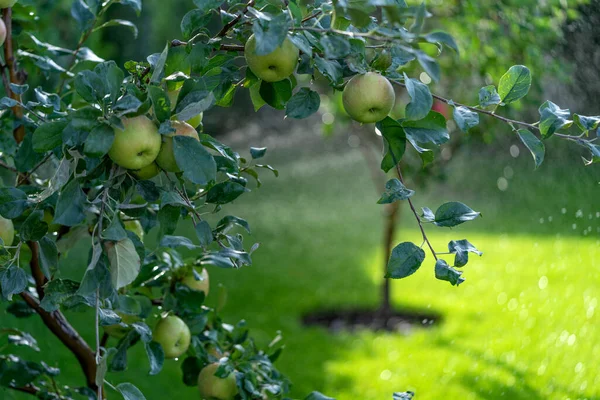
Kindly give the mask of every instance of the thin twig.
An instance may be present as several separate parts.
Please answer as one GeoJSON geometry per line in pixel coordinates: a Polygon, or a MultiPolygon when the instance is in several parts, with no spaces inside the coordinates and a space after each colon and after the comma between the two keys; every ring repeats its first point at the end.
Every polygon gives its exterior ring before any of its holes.
{"type": "Polygon", "coordinates": [[[237,14],[235,18],[228,23],[221,29],[217,35],[217,37],[224,37],[232,27],[238,23],[248,10],[249,7],[253,7],[255,4],[255,0],[250,0],[244,8],[237,14]]]}
{"type": "MultiPolygon", "coordinates": [[[[407,200],[410,206],[411,210],[415,217],[419,226],[423,239],[427,244],[432,254],[436,261],[439,260],[434,249],[425,232],[421,219],[418,214],[410,196],[407,200]]],[[[401,169],[399,163],[396,163],[396,168],[399,178],[403,185],[405,184],[401,169]]]]}
{"type": "Polygon", "coordinates": [[[0,160],[0,167],[4,168],[13,172],[17,173],[19,171],[15,168],[10,166],[4,162],[5,161],[0,160]]]}
{"type": "Polygon", "coordinates": [[[322,11],[319,11],[302,19],[301,23],[304,23],[321,15],[322,11]]]}
{"type": "MultiPolygon", "coordinates": [[[[493,112],[459,103],[452,100],[436,94],[431,95],[436,99],[444,103],[448,104],[452,102],[455,106],[464,107],[470,110],[478,113],[487,115],[502,121],[510,125],[517,125],[526,127],[529,129],[539,132],[541,132],[539,127],[535,124],[529,123],[508,118],[504,117],[493,112]]],[[[554,133],[555,136],[563,138],[569,140],[576,140],[576,137],[569,135],[557,133],[554,133]]],[[[395,84],[402,87],[406,88],[406,84],[395,80],[390,80],[395,84]]]]}

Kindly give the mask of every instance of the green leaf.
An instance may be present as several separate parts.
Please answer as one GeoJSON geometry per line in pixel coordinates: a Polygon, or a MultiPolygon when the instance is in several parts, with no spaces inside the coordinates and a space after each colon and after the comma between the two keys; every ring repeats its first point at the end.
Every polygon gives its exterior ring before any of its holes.
{"type": "Polygon", "coordinates": [[[140,258],[131,239],[124,239],[117,242],[107,242],[105,245],[106,252],[110,263],[110,270],[112,283],[115,288],[119,289],[133,282],[139,273],[141,264],[140,258]]]}
{"type": "Polygon", "coordinates": [[[199,240],[202,247],[206,247],[210,245],[213,240],[213,236],[211,228],[208,222],[203,220],[196,224],[195,228],[196,234],[199,240]]]}
{"type": "Polygon", "coordinates": [[[439,82],[441,75],[441,70],[439,65],[437,61],[433,58],[426,54],[422,52],[417,52],[417,59],[419,63],[425,72],[431,77],[434,82],[439,82]]]}
{"type": "Polygon", "coordinates": [[[406,88],[412,101],[406,107],[406,118],[409,120],[420,120],[427,117],[433,105],[433,98],[428,86],[414,79],[410,78],[404,73],[404,77],[406,88]]]}
{"type": "Polygon", "coordinates": [[[156,375],[161,372],[164,364],[165,356],[164,351],[161,345],[156,342],[152,341],[144,344],[145,350],[150,364],[150,368],[149,375],[156,375]]]}
{"type": "Polygon", "coordinates": [[[428,144],[439,145],[443,144],[449,141],[450,137],[447,128],[447,123],[445,117],[441,114],[434,111],[430,111],[426,118],[416,121],[402,121],[402,126],[405,131],[407,139],[412,142],[424,145],[428,144]]]}
{"type": "Polygon", "coordinates": [[[215,229],[218,232],[225,234],[231,229],[236,226],[239,226],[246,230],[249,233],[251,233],[249,225],[247,221],[241,218],[233,216],[226,216],[219,221],[215,229]]]}
{"type": "Polygon", "coordinates": [[[331,85],[339,85],[342,81],[343,75],[343,71],[342,67],[338,61],[334,60],[327,60],[315,54],[314,59],[315,67],[329,80],[331,85]]]}
{"type": "Polygon", "coordinates": [[[53,312],[59,309],[60,305],[65,301],[75,295],[79,287],[79,283],[66,279],[53,279],[47,283],[44,289],[45,294],[40,305],[46,312],[53,312]]]}
{"type": "MultiPolygon", "coordinates": [[[[104,85],[106,93],[108,94],[110,103],[113,104],[121,94],[121,88],[124,78],[124,74],[114,61],[109,61],[98,64],[93,70],[102,81],[104,85]]],[[[120,20],[111,20],[104,25],[107,25],[114,21],[122,21],[120,20]]],[[[135,28],[136,25],[131,24],[135,28]]]]}
{"type": "Polygon", "coordinates": [[[197,10],[192,10],[185,14],[181,22],[180,28],[185,41],[192,37],[194,33],[203,28],[211,21],[212,17],[210,13],[208,15],[205,11],[196,9],[197,10]]]}
{"type": "Polygon", "coordinates": [[[119,117],[129,114],[132,114],[137,112],[143,104],[141,100],[134,96],[130,94],[126,94],[117,101],[113,107],[113,111],[116,116],[119,117]]]}
{"type": "Polygon", "coordinates": [[[125,27],[131,29],[134,39],[137,39],[138,33],[138,29],[136,25],[130,21],[129,20],[117,19],[112,19],[110,20],[95,28],[94,27],[94,32],[106,28],[116,26],[120,26],[125,27]]]}
{"type": "Polygon", "coordinates": [[[251,155],[252,159],[258,159],[263,158],[267,151],[267,148],[265,147],[261,148],[251,147],[250,150],[251,155]]]}
{"type": "Polygon", "coordinates": [[[169,52],[169,44],[167,44],[153,66],[154,66],[154,70],[151,79],[151,83],[159,83],[164,75],[164,70],[166,62],[169,52]]]}
{"type": "Polygon", "coordinates": [[[58,265],[58,250],[56,245],[54,241],[47,236],[44,236],[39,242],[38,251],[39,249],[39,254],[40,266],[42,271],[47,279],[51,279],[51,277],[55,271],[58,265]]]}
{"type": "Polygon", "coordinates": [[[141,391],[131,383],[121,383],[116,386],[117,390],[122,394],[124,400],[146,400],[141,391]]]}
{"type": "Polygon", "coordinates": [[[454,38],[450,34],[440,31],[427,34],[423,36],[427,42],[435,44],[436,43],[442,44],[447,46],[455,51],[459,54],[459,49],[457,44],[454,38]]]}
{"type": "Polygon", "coordinates": [[[32,135],[26,135],[24,139],[21,143],[14,160],[15,166],[19,172],[26,172],[32,169],[43,159],[43,155],[34,151],[33,144],[32,135]]]}
{"type": "Polygon", "coordinates": [[[396,178],[389,180],[386,184],[386,189],[384,193],[380,199],[379,198],[378,204],[389,204],[398,201],[407,199],[414,195],[414,191],[407,188],[403,185],[401,181],[396,178]]]}
{"type": "Polygon", "coordinates": [[[94,103],[102,101],[106,94],[105,89],[105,83],[99,75],[92,71],[88,70],[80,71],[75,78],[74,85],[77,92],[87,103],[94,103]]]}
{"type": "Polygon", "coordinates": [[[335,400],[335,398],[328,397],[321,393],[316,391],[314,391],[308,396],[303,400],[335,400]]]}
{"type": "Polygon", "coordinates": [[[468,253],[474,253],[480,256],[484,254],[478,250],[475,246],[471,244],[468,240],[464,239],[465,240],[450,241],[448,245],[448,249],[450,253],[455,254],[455,267],[461,267],[465,266],[468,262],[468,253]]]}
{"type": "Polygon", "coordinates": [[[18,217],[24,212],[28,205],[27,194],[19,189],[8,187],[9,188],[3,187],[5,188],[0,188],[0,214],[5,218],[9,219],[13,219],[18,217]]]}
{"type": "Polygon", "coordinates": [[[26,289],[27,285],[27,275],[24,270],[16,265],[14,264],[9,267],[5,269],[0,271],[0,288],[4,297],[11,301],[12,295],[21,293],[26,289]]]}
{"type": "Polygon", "coordinates": [[[459,202],[450,202],[444,204],[437,209],[434,222],[437,226],[444,227],[453,227],[475,219],[482,214],[473,210],[464,204],[459,202]]]}
{"type": "Polygon", "coordinates": [[[238,198],[241,194],[250,191],[240,184],[232,181],[226,181],[217,184],[210,188],[207,194],[206,202],[212,204],[226,204],[231,202],[238,198]]]}
{"type": "Polygon", "coordinates": [[[500,80],[498,88],[498,92],[502,102],[508,104],[518,100],[526,96],[530,89],[532,81],[530,70],[526,67],[521,65],[517,65],[510,68],[509,70],[500,80]]]}
{"type": "Polygon", "coordinates": [[[79,182],[75,179],[74,179],[65,186],[59,195],[55,211],[54,222],[66,226],[75,226],[82,222],[85,218],[85,212],[87,199],[80,186],[79,182]]]}
{"type": "Polygon", "coordinates": [[[495,85],[490,85],[480,89],[479,94],[479,105],[482,107],[486,107],[494,105],[499,105],[502,101],[499,94],[498,94],[495,85]]]}
{"type": "Polygon", "coordinates": [[[76,21],[78,22],[80,30],[84,31],[92,27],[98,10],[97,5],[94,7],[94,2],[87,2],[83,0],[75,0],[72,5],[71,10],[71,14],[76,21]]]}
{"type": "Polygon", "coordinates": [[[438,259],[435,266],[435,276],[437,279],[450,282],[454,286],[458,286],[466,280],[461,276],[462,272],[455,269],[449,266],[445,260],[438,259]]]}
{"type": "Polygon", "coordinates": [[[84,154],[93,158],[100,158],[107,154],[113,144],[115,135],[114,130],[111,126],[104,124],[100,124],[93,129],[88,136],[84,144],[84,154]]]}
{"type": "Polygon", "coordinates": [[[184,247],[189,250],[194,250],[198,248],[189,238],[181,236],[174,236],[166,235],[160,240],[159,247],[175,248],[180,247],[184,247]]]}
{"type": "Polygon", "coordinates": [[[571,114],[569,109],[560,109],[560,107],[551,101],[547,101],[539,107],[540,121],[539,127],[542,137],[546,139],[550,137],[556,132],[562,129],[569,128],[572,124],[574,122],[568,119],[571,114]]]}
{"type": "Polygon", "coordinates": [[[157,86],[150,85],[152,86],[148,86],[148,92],[150,96],[153,106],[154,114],[158,120],[161,123],[170,119],[171,115],[171,103],[169,98],[163,89],[157,86]]]}
{"type": "Polygon", "coordinates": [[[518,129],[517,133],[520,139],[523,143],[528,149],[531,153],[534,159],[536,169],[543,163],[545,155],[545,147],[543,143],[532,133],[528,130],[522,129],[518,129]]]}
{"type": "Polygon", "coordinates": [[[177,225],[181,212],[180,213],[181,208],[169,205],[168,205],[161,208],[158,213],[157,217],[160,224],[160,232],[159,237],[165,235],[169,235],[173,233],[177,227],[177,225]]]}
{"type": "Polygon", "coordinates": [[[265,102],[273,108],[283,110],[286,106],[286,104],[292,96],[292,84],[289,78],[276,82],[270,82],[262,81],[260,88],[260,95],[265,102]]]}
{"type": "Polygon", "coordinates": [[[281,46],[285,39],[291,24],[288,13],[281,13],[274,17],[273,17],[261,12],[255,20],[252,28],[256,41],[255,53],[258,55],[266,55],[271,53],[281,46]]]}
{"type": "Polygon", "coordinates": [[[579,114],[574,114],[574,121],[579,128],[584,132],[597,129],[600,125],[600,116],[590,116],[592,117],[577,115],[579,114]]]}
{"type": "Polygon", "coordinates": [[[28,347],[35,351],[39,352],[40,350],[35,339],[31,334],[14,329],[10,329],[8,337],[8,344],[15,346],[19,346],[28,347]]]}
{"type": "Polygon", "coordinates": [[[386,278],[401,279],[409,276],[415,273],[421,266],[425,258],[425,253],[421,248],[410,242],[405,242],[396,246],[393,250],[387,266],[386,278]]]}
{"type": "Polygon", "coordinates": [[[385,150],[385,154],[381,164],[381,168],[386,174],[390,170],[395,167],[398,162],[402,159],[406,148],[406,135],[404,130],[400,124],[390,117],[386,117],[385,119],[377,123],[376,126],[379,131],[385,140],[384,139],[385,150]]]}
{"type": "Polygon", "coordinates": [[[68,121],[55,121],[51,122],[48,122],[41,125],[34,131],[33,138],[33,148],[35,152],[43,153],[51,150],[61,145],[62,143],[62,133],[68,124],[68,121]]]}
{"type": "Polygon", "coordinates": [[[44,237],[48,230],[48,224],[43,221],[44,211],[40,210],[36,210],[31,213],[26,219],[21,226],[20,231],[20,235],[23,241],[37,241],[44,237]]]}
{"type": "Polygon", "coordinates": [[[185,93],[182,90],[175,110],[176,114],[176,118],[181,121],[185,121],[193,118],[213,107],[216,100],[213,93],[205,90],[195,90],[185,93]]]}
{"type": "Polygon", "coordinates": [[[175,136],[173,139],[173,150],[177,165],[183,172],[184,177],[197,184],[202,185],[206,185],[210,182],[216,180],[216,174],[217,170],[215,161],[213,157],[202,145],[199,141],[192,137],[180,136],[175,136]]]}
{"type": "Polygon", "coordinates": [[[451,101],[450,105],[454,106],[453,116],[455,121],[457,125],[462,131],[466,133],[472,128],[478,125],[480,121],[479,114],[476,112],[472,111],[466,107],[461,106],[457,106],[451,101]]]}
{"type": "Polygon", "coordinates": [[[325,58],[330,59],[340,59],[345,57],[350,54],[351,47],[348,39],[340,35],[325,35],[320,38],[320,43],[324,50],[325,58]]]}
{"type": "Polygon", "coordinates": [[[318,93],[308,88],[302,88],[287,102],[286,109],[286,116],[296,119],[303,119],[313,114],[319,110],[321,101],[318,93]]]}

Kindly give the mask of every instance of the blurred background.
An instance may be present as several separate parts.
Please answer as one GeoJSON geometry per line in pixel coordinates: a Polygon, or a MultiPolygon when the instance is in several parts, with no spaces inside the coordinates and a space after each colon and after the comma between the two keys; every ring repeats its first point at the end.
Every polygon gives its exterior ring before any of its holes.
{"type": "MultiPolygon", "coordinates": [[[[317,80],[303,82],[318,88],[323,98],[320,112],[307,120],[284,120],[282,112],[264,108],[255,114],[247,92],[240,92],[231,108],[213,109],[205,115],[204,130],[246,156],[250,146],[269,148],[266,161],[280,171],[279,179],[263,173],[263,184],[238,203],[226,207],[225,212],[249,220],[254,241],[261,243],[252,267],[241,270],[211,270],[211,283],[225,286],[229,298],[223,313],[225,320],[246,319],[256,340],[264,346],[280,331],[288,345],[277,366],[294,382],[292,398],[302,398],[315,389],[341,400],[389,399],[393,391],[415,390],[419,400],[460,399],[600,399],[600,309],[600,195],[598,166],[584,167],[581,149],[557,140],[547,140],[546,162],[535,172],[532,157],[507,126],[483,117],[481,125],[466,136],[449,121],[452,141],[441,150],[433,164],[422,170],[417,154],[408,154],[405,163],[407,186],[416,190],[415,205],[434,209],[446,201],[460,200],[483,214],[483,218],[453,230],[428,229],[435,247],[443,248],[448,241],[467,238],[485,254],[465,267],[466,282],[457,288],[433,278],[433,265],[427,263],[412,277],[390,283],[393,309],[439,314],[443,319],[429,328],[409,326],[398,332],[374,332],[367,329],[333,331],[327,328],[302,326],[304,314],[325,309],[375,309],[380,305],[383,280],[385,209],[376,204],[386,178],[376,167],[381,144],[372,127],[351,124],[340,110],[339,97],[317,80]]],[[[508,111],[510,116],[532,122],[539,120],[537,107],[547,99],[582,115],[600,114],[598,67],[600,60],[600,1],[550,0],[430,0],[427,7],[434,16],[427,22],[430,30],[444,29],[454,35],[462,52],[442,54],[443,78],[431,91],[466,104],[476,104],[479,87],[496,82],[511,65],[522,64],[529,66],[535,79],[531,94],[508,111]]],[[[193,6],[193,1],[144,0],[141,16],[115,6],[113,15],[136,22],[140,33],[135,41],[127,29],[118,27],[94,33],[88,46],[104,59],[115,59],[120,65],[162,50],[167,41],[180,37],[179,21],[193,6]]],[[[148,377],[144,350],[138,347],[131,355],[128,372],[110,377],[116,381],[134,381],[150,400],[164,398],[197,399],[196,389],[183,387],[178,363],[170,360],[159,377],[148,377]]],[[[69,14],[71,0],[21,0],[24,5],[35,3],[41,11],[40,31],[53,33],[44,40],[60,46],[74,47],[79,36],[69,14]]],[[[0,327],[13,326],[37,334],[45,360],[56,360],[64,379],[79,382],[78,366],[37,319],[14,320],[0,308],[0,327]]],[[[406,204],[401,205],[395,241],[420,241],[420,234],[406,204]]],[[[63,260],[64,274],[79,278],[85,268],[85,247],[63,260]]],[[[93,336],[88,313],[71,313],[69,317],[88,340],[93,336]]],[[[408,99],[406,93],[398,92],[398,117],[408,99]]],[[[32,70],[31,81],[43,85],[47,77],[32,70]]],[[[0,399],[26,398],[0,390],[0,399]]],[[[405,72],[428,82],[417,68],[405,72]]],[[[179,234],[193,234],[190,226],[179,234]]],[[[214,293],[207,302],[215,304],[214,293]]]]}

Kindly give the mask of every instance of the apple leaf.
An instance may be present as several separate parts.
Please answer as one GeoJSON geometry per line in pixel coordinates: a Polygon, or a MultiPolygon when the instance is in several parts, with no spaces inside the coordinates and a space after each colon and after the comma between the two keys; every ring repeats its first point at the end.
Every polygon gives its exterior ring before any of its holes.
{"type": "Polygon", "coordinates": [[[510,68],[509,70],[500,80],[498,88],[498,93],[503,103],[508,104],[516,101],[527,95],[530,89],[532,82],[531,72],[526,66],[518,65],[510,68]]]}
{"type": "Polygon", "coordinates": [[[115,242],[106,242],[105,247],[110,264],[111,279],[114,287],[119,289],[133,282],[139,273],[141,264],[140,258],[132,241],[128,238],[115,242]]]}
{"type": "Polygon", "coordinates": [[[386,117],[383,121],[378,122],[376,126],[385,140],[384,141],[385,154],[381,164],[381,169],[385,172],[387,172],[396,166],[396,165],[403,157],[406,147],[406,134],[400,123],[390,117],[386,117]]]}
{"type": "Polygon", "coordinates": [[[406,107],[406,118],[409,120],[419,120],[428,116],[433,104],[433,98],[428,86],[414,79],[410,78],[404,73],[404,78],[407,90],[411,98],[411,102],[406,107]]]}
{"type": "Polygon", "coordinates": [[[11,219],[19,217],[24,212],[27,207],[28,201],[27,194],[19,189],[9,187],[0,188],[0,213],[4,218],[11,219]]]}
{"type": "Polygon", "coordinates": [[[123,383],[117,385],[116,388],[121,394],[125,400],[146,400],[146,399],[140,390],[132,384],[127,382],[123,383]]]}
{"type": "Polygon", "coordinates": [[[110,149],[114,141],[114,135],[115,137],[114,129],[108,125],[104,124],[100,124],[90,132],[84,144],[84,154],[90,157],[97,158],[103,157],[110,149]]]}
{"type": "Polygon", "coordinates": [[[395,247],[388,262],[387,269],[386,278],[401,279],[409,276],[415,273],[421,266],[425,258],[425,252],[421,248],[410,242],[404,242],[395,247]]]}
{"type": "Polygon", "coordinates": [[[457,106],[452,102],[448,103],[454,107],[453,116],[456,123],[460,129],[464,132],[468,132],[472,128],[478,125],[480,121],[479,114],[463,106],[457,106]]]}
{"type": "Polygon", "coordinates": [[[453,227],[475,219],[482,214],[473,210],[464,204],[459,202],[450,202],[444,204],[437,209],[434,222],[437,226],[444,227],[453,227]]]}
{"type": "Polygon", "coordinates": [[[437,279],[450,282],[454,286],[458,286],[466,280],[461,276],[462,272],[455,269],[449,266],[445,260],[438,259],[435,266],[435,276],[437,279]]]}
{"type": "Polygon", "coordinates": [[[321,104],[320,97],[318,93],[308,88],[302,88],[287,102],[286,109],[286,116],[296,119],[303,119],[317,112],[321,104]]]}
{"type": "Polygon", "coordinates": [[[57,202],[54,221],[55,223],[67,226],[75,226],[82,222],[85,218],[85,204],[87,199],[81,188],[79,182],[74,179],[64,187],[59,196],[57,202]]]}
{"type": "Polygon", "coordinates": [[[545,155],[545,145],[532,133],[528,130],[525,129],[521,129],[517,132],[520,139],[523,143],[529,150],[534,158],[535,164],[536,169],[543,163],[545,155]]]}
{"type": "Polygon", "coordinates": [[[200,142],[194,138],[183,136],[175,136],[173,139],[173,151],[177,165],[183,172],[184,177],[197,184],[202,185],[206,185],[210,182],[216,179],[217,168],[215,160],[212,155],[208,152],[200,142]]]}
{"type": "Polygon", "coordinates": [[[380,199],[379,198],[378,204],[390,204],[400,200],[405,200],[414,195],[415,192],[405,187],[400,180],[395,178],[390,180],[386,183],[386,189],[384,193],[380,199]]]}

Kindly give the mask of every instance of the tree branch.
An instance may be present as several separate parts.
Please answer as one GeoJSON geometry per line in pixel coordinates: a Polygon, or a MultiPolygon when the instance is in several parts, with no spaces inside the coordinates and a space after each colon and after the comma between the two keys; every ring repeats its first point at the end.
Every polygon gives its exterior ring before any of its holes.
{"type": "Polygon", "coordinates": [[[55,311],[50,313],[42,309],[37,299],[24,290],[20,295],[28,305],[38,313],[44,323],[48,328],[76,357],[86,377],[87,386],[94,390],[98,390],[95,382],[96,374],[96,365],[93,351],[85,341],[71,325],[60,311],[55,311]]]}
{"type": "MultiPolygon", "coordinates": [[[[535,131],[540,132],[539,126],[533,124],[504,117],[490,111],[484,110],[483,109],[462,104],[432,93],[432,96],[436,99],[444,103],[448,104],[451,102],[455,105],[460,107],[464,107],[468,109],[477,113],[487,115],[502,121],[510,125],[517,125],[522,126],[535,131]]],[[[555,136],[563,138],[569,140],[576,140],[576,137],[569,135],[557,133],[554,133],[555,136]]],[[[402,87],[406,88],[405,84],[396,80],[390,80],[395,84],[402,87]]]]}
{"type": "Polygon", "coordinates": [[[16,387],[10,386],[6,387],[16,391],[29,394],[36,396],[40,389],[34,385],[30,384],[27,385],[22,387],[16,387]]]}
{"type": "Polygon", "coordinates": [[[225,25],[217,35],[217,37],[224,37],[232,27],[238,23],[248,10],[249,7],[253,7],[255,4],[255,0],[250,0],[244,8],[237,15],[234,19],[225,25]]]}
{"type": "MultiPolygon", "coordinates": [[[[24,83],[23,77],[17,73],[13,49],[12,36],[12,8],[6,8],[2,10],[3,20],[6,27],[6,39],[4,45],[4,57],[6,64],[6,69],[8,69],[10,83],[20,85],[24,83]]],[[[20,124],[13,132],[15,140],[19,143],[25,138],[25,128],[21,121],[23,117],[23,108],[16,106],[11,109],[20,124]]],[[[14,93],[10,88],[6,95],[19,102],[21,102],[20,96],[14,93]]]]}

